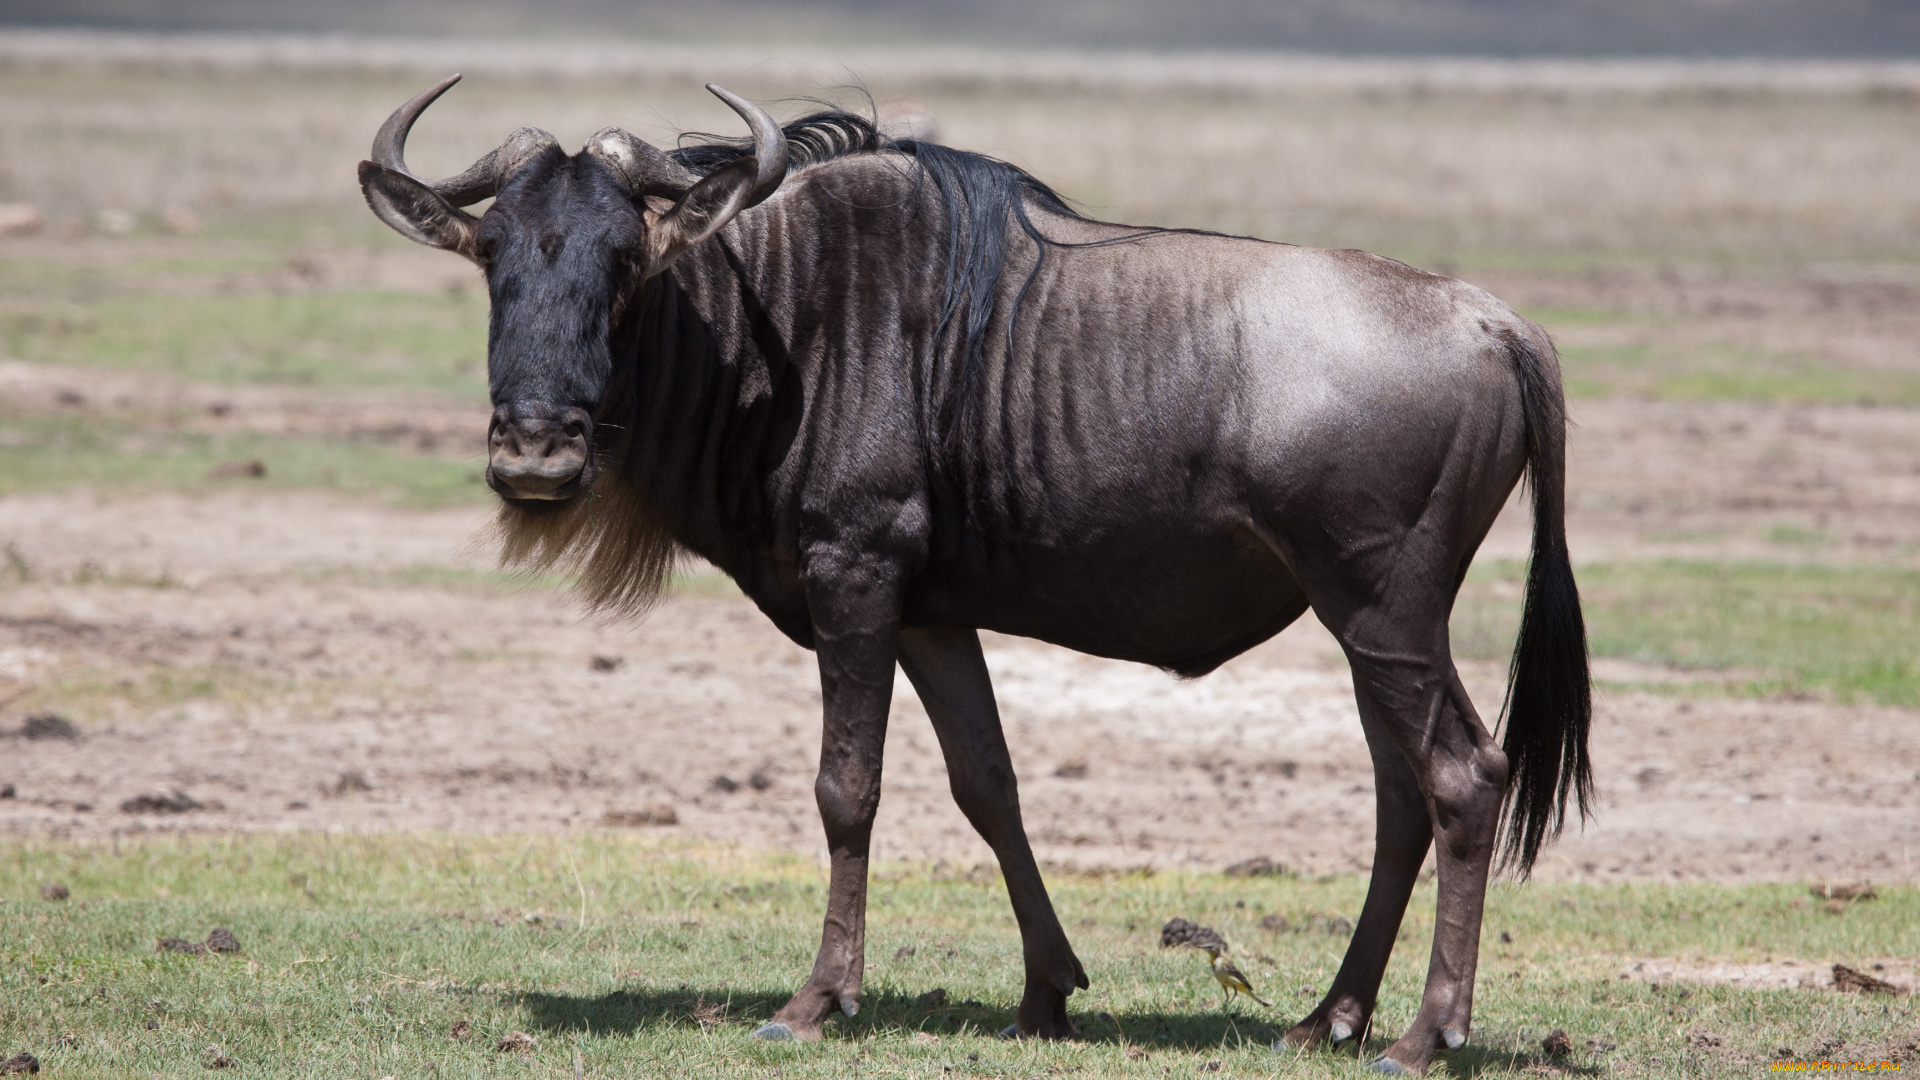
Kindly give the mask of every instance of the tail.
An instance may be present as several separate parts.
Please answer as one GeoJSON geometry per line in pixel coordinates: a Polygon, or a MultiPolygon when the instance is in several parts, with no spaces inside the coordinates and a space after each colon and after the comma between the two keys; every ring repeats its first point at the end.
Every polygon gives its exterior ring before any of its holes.
{"type": "Polygon", "coordinates": [[[1575,798],[1582,821],[1589,815],[1592,781],[1587,747],[1591,707],[1585,627],[1566,543],[1564,509],[1565,455],[1565,405],[1556,357],[1514,330],[1504,335],[1517,372],[1524,410],[1529,481],[1533,499],[1533,543],[1523,611],[1503,712],[1506,726],[1503,747],[1510,768],[1502,815],[1501,863],[1529,874],[1543,842],[1558,836],[1564,823],[1569,794],[1575,798]]]}

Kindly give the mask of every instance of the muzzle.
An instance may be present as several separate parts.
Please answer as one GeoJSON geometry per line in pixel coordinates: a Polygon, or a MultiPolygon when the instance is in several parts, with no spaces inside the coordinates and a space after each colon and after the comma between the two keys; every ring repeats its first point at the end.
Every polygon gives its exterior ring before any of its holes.
{"type": "Polygon", "coordinates": [[[513,402],[496,406],[489,428],[489,463],[486,476],[489,487],[504,498],[518,500],[564,500],[579,495],[591,486],[595,475],[592,447],[592,419],[585,410],[573,407],[556,407],[534,402],[513,402]]]}

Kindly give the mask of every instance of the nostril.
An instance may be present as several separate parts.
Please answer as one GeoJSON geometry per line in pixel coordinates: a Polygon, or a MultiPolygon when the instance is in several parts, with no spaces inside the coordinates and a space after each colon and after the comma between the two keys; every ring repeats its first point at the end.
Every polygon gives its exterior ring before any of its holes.
{"type": "Polygon", "coordinates": [[[592,422],[584,410],[521,405],[499,408],[489,432],[489,481],[500,493],[511,498],[568,498],[577,488],[591,481],[592,467],[590,443],[592,422]]]}

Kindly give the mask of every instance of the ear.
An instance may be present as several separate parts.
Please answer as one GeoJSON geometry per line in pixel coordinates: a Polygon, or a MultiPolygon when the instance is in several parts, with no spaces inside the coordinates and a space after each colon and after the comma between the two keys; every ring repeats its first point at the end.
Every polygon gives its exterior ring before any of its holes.
{"type": "Polygon", "coordinates": [[[654,224],[650,231],[651,261],[646,274],[650,277],[663,271],[684,251],[714,234],[751,202],[758,173],[756,158],[748,156],[736,160],[716,170],[700,181],[654,224]]]}
{"type": "Polygon", "coordinates": [[[422,245],[454,251],[474,259],[478,220],[452,205],[421,182],[404,174],[368,161],[362,161],[357,170],[366,201],[377,217],[404,236],[422,245]]]}

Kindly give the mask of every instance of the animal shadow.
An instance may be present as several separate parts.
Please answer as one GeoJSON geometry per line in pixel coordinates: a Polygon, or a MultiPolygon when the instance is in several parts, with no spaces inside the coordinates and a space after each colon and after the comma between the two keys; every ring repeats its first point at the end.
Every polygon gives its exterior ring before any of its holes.
{"type": "Polygon", "coordinates": [[[724,1024],[761,1023],[787,1001],[788,994],[760,993],[719,987],[633,990],[625,988],[594,997],[536,992],[526,992],[503,995],[505,1000],[527,1011],[535,1025],[549,1032],[582,1031],[594,1034],[630,1034],[641,1029],[679,1026],[705,1028],[724,1024]]]}
{"type": "MultiPolygon", "coordinates": [[[[731,989],[724,986],[617,990],[597,996],[528,992],[506,995],[506,1001],[527,1011],[533,1024],[547,1031],[578,1031],[605,1034],[629,1034],[643,1028],[727,1026],[745,1031],[763,1024],[787,999],[787,994],[731,989]]],[[[1075,1014],[1081,1042],[1138,1044],[1151,1049],[1205,1050],[1246,1044],[1267,1047],[1290,1026],[1244,1012],[1193,1013],[1075,1014]]],[[[828,1039],[925,1032],[936,1035],[975,1036],[996,1034],[1013,1021],[1015,1003],[996,1004],[890,992],[868,992],[856,1017],[836,1017],[827,1028],[828,1039]]]]}
{"type": "MultiPolygon", "coordinates": [[[[596,996],[527,992],[504,995],[506,1001],[527,1011],[534,1026],[549,1032],[582,1032],[598,1035],[629,1035],[642,1029],[729,1027],[743,1035],[768,1020],[788,998],[785,992],[758,992],[722,987],[623,989],[596,996]]],[[[1291,1017],[1269,1017],[1251,1011],[1097,1013],[1074,1014],[1080,1042],[1135,1045],[1145,1049],[1194,1052],[1273,1045],[1291,1027],[1291,1017]]],[[[990,1004],[972,1000],[938,1000],[894,991],[864,994],[859,1015],[835,1018],[827,1027],[827,1039],[856,1039],[921,1032],[944,1036],[994,1035],[1013,1021],[1014,1003],[990,1004]]],[[[1471,1043],[1460,1050],[1440,1054],[1453,1074],[1465,1078],[1544,1065],[1571,1076],[1598,1076],[1597,1068],[1471,1043]]],[[[1371,1059],[1391,1045],[1392,1038],[1374,1034],[1364,1044],[1313,1052],[1371,1059]]]]}

